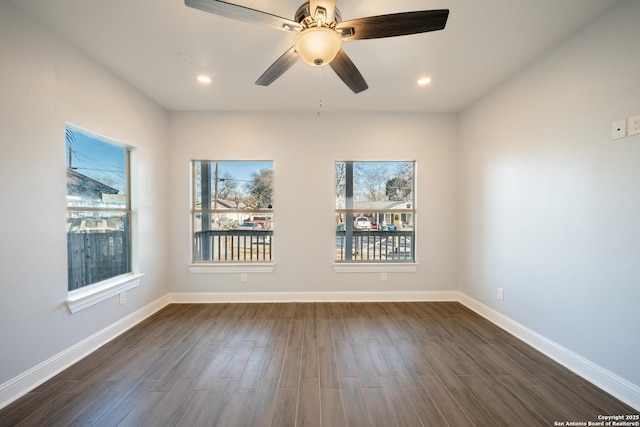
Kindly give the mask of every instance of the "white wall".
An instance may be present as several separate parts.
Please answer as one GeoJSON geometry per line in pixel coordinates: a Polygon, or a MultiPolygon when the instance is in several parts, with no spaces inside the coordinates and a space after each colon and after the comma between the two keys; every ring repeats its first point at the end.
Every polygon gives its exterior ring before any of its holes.
{"type": "Polygon", "coordinates": [[[640,386],[640,178],[640,135],[611,141],[611,126],[613,121],[640,113],[640,58],[638,47],[640,40],[640,1],[626,1],[535,62],[461,115],[459,143],[459,289],[465,294],[635,385],[640,386]],[[504,288],[505,301],[497,301],[496,288],[504,288]]]}
{"type": "Polygon", "coordinates": [[[611,121],[640,113],[640,61],[638,57],[640,2],[627,1],[536,62],[462,114],[459,122],[454,115],[393,114],[235,113],[174,113],[168,115],[119,79],[24,16],[11,3],[0,2],[0,254],[0,385],[167,294],[171,293],[280,292],[460,291],[636,385],[640,383],[639,297],[640,255],[640,136],[610,141],[611,121]],[[128,303],[121,306],[113,299],[71,315],[66,308],[66,261],[64,139],[65,121],[137,147],[135,169],[139,234],[139,270],[146,274],[141,287],[128,292],[128,303]],[[251,274],[245,284],[234,274],[189,274],[189,161],[193,159],[269,159],[275,161],[276,267],[272,274],[251,274]],[[418,160],[418,272],[390,274],[384,283],[377,273],[339,274],[333,271],[334,237],[334,160],[418,160]],[[497,287],[505,288],[505,300],[499,303],[494,295],[497,287]],[[311,244],[300,245],[303,235],[311,244]]]}
{"type": "Polygon", "coordinates": [[[166,224],[164,178],[166,155],[166,113],[106,70],[44,30],[20,12],[9,2],[0,2],[0,337],[0,385],[66,349],[166,294],[165,270],[166,258],[166,236],[160,232],[166,224]],[[139,228],[139,270],[143,273],[142,286],[127,293],[128,301],[121,307],[114,298],[71,315],[65,303],[67,295],[67,266],[65,220],[66,175],[65,168],[65,121],[136,147],[137,213],[139,228]]]}
{"type": "Polygon", "coordinates": [[[170,115],[171,234],[171,292],[341,292],[454,291],[456,286],[455,269],[455,117],[451,115],[401,114],[323,114],[319,117],[313,111],[297,113],[174,113],[170,115]],[[266,274],[250,274],[247,282],[240,282],[240,274],[190,274],[186,268],[190,261],[189,198],[190,179],[188,162],[193,159],[228,160],[274,160],[275,272],[266,274]],[[420,265],[416,273],[392,273],[386,282],[381,281],[379,273],[335,273],[333,267],[335,252],[335,160],[416,160],[418,169],[417,198],[418,219],[417,240],[417,260],[420,265]]]}

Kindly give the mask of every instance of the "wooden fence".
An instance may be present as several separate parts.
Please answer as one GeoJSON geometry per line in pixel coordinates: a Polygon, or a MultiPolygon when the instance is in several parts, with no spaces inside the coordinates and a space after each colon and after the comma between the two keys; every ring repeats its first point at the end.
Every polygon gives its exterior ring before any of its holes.
{"type": "Polygon", "coordinates": [[[129,234],[124,231],[109,231],[107,232],[69,232],[67,240],[68,244],[68,290],[73,290],[126,273],[131,272],[129,234]]]}

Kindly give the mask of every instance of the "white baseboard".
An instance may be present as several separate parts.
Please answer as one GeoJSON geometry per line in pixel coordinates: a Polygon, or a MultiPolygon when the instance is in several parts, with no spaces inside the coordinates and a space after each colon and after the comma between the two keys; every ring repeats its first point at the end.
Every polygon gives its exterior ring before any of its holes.
{"type": "Polygon", "coordinates": [[[168,294],[169,301],[173,303],[237,303],[241,302],[249,303],[284,302],[373,302],[396,301],[458,301],[458,291],[404,291],[392,292],[384,291],[382,292],[252,292],[198,293],[172,293],[168,294]]]}
{"type": "Polygon", "coordinates": [[[608,393],[636,409],[640,409],[640,387],[620,377],[613,373],[530,329],[495,310],[460,292],[458,301],[470,309],[518,338],[608,393]]]}
{"type": "Polygon", "coordinates": [[[373,302],[396,301],[457,301],[515,336],[632,407],[640,410],[640,387],[614,374],[470,297],[457,291],[406,291],[402,292],[273,292],[251,293],[169,293],[146,306],[69,348],[10,380],[0,386],[0,408],[4,407],[134,326],[170,303],[226,303],[245,302],[250,303],[273,302],[373,302]]]}
{"type": "Polygon", "coordinates": [[[170,302],[166,295],[101,330],[96,333],[59,353],[4,383],[0,385],[0,407],[1,409],[56,375],[65,369],[88,355],[100,347],[123,333],[140,322],[166,306],[170,302]]]}

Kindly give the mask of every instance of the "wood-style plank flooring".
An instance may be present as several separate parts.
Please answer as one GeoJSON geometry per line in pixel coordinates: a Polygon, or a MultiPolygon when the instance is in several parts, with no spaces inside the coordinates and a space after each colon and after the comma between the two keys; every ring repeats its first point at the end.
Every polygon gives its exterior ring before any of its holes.
{"type": "Polygon", "coordinates": [[[86,425],[109,426],[325,426],[329,427],[352,426],[553,426],[555,421],[598,421],[598,416],[638,413],[458,303],[370,303],[172,304],[0,411],[0,426],[65,426],[86,425]]]}

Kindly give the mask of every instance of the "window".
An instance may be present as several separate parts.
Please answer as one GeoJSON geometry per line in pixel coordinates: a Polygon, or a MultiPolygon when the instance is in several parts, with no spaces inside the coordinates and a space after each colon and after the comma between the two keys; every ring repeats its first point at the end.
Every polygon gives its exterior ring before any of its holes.
{"type": "Polygon", "coordinates": [[[336,250],[335,261],[340,262],[415,262],[415,235],[414,231],[415,211],[414,195],[415,183],[415,161],[370,161],[337,161],[336,166],[336,250]]]}
{"type": "Polygon", "coordinates": [[[272,211],[273,183],[273,163],[269,161],[221,161],[200,160],[192,162],[193,192],[192,203],[193,263],[245,263],[268,262],[272,261],[274,220],[272,211]]]}
{"type": "Polygon", "coordinates": [[[68,290],[72,291],[131,272],[131,218],[129,182],[129,166],[130,150],[100,137],[71,127],[66,127],[67,188],[67,238],[68,260],[68,290]]]}

